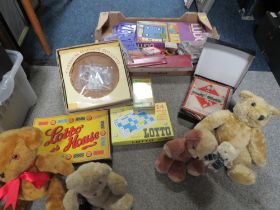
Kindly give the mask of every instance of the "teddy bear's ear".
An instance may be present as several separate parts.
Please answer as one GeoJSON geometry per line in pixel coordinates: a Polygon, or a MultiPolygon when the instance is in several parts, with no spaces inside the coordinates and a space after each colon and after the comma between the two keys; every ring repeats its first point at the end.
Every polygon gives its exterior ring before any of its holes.
{"type": "Polygon", "coordinates": [[[20,128],[20,133],[18,135],[22,138],[23,138],[27,147],[33,150],[39,147],[42,141],[42,134],[40,130],[36,128],[30,127],[20,128]]]}
{"type": "Polygon", "coordinates": [[[244,99],[246,99],[251,98],[256,96],[251,92],[247,90],[244,90],[240,92],[239,97],[243,100],[244,99]]]}
{"type": "Polygon", "coordinates": [[[279,110],[273,106],[270,105],[271,112],[273,117],[279,115],[279,110]]]}

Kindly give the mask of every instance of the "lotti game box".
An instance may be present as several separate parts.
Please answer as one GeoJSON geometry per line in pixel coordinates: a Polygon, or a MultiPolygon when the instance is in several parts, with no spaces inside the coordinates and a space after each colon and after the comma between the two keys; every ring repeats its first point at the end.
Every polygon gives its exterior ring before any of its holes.
{"type": "Polygon", "coordinates": [[[140,111],[133,110],[133,106],[129,106],[118,108],[114,108],[110,110],[111,129],[112,143],[114,145],[119,145],[143,143],[162,141],[172,139],[174,135],[166,103],[155,103],[155,109],[150,110],[140,111]]]}
{"type": "Polygon", "coordinates": [[[61,156],[73,163],[77,163],[95,160],[102,160],[111,159],[111,150],[109,124],[109,118],[108,111],[95,111],[93,112],[86,112],[74,114],[57,116],[46,118],[38,118],[34,119],[33,126],[40,129],[43,133],[43,142],[39,148],[38,153],[43,154],[50,152],[61,156]]]}

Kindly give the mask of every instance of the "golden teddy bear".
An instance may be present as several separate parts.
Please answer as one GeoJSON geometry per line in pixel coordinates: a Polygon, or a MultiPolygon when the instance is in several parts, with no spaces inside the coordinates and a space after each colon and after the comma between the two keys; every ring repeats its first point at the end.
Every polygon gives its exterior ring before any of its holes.
{"type": "Polygon", "coordinates": [[[127,182],[123,177],[112,171],[111,167],[106,164],[102,163],[97,163],[92,162],[85,164],[81,165],[76,171],[69,175],[66,179],[66,185],[68,189],[63,201],[65,210],[76,210],[80,208],[87,209],[98,210],[102,209],[109,210],[129,210],[132,208],[133,200],[133,196],[127,192],[127,182]]]}
{"type": "Polygon", "coordinates": [[[66,176],[74,171],[72,164],[61,157],[55,156],[51,154],[41,155],[37,154],[38,147],[40,146],[42,139],[42,135],[40,130],[32,127],[27,127],[23,128],[6,131],[0,134],[0,154],[2,154],[0,160],[0,180],[3,184],[0,190],[1,199],[5,200],[5,204],[4,209],[25,209],[27,205],[27,201],[32,201],[46,196],[45,206],[46,210],[63,210],[63,198],[65,194],[62,182],[60,180],[55,174],[60,174],[66,176]],[[20,202],[16,203],[18,198],[20,202]]]}
{"type": "Polygon", "coordinates": [[[225,110],[215,112],[209,115],[196,125],[194,129],[206,129],[212,132],[215,136],[219,144],[226,141],[230,143],[239,153],[238,157],[233,161],[233,165],[228,170],[228,176],[235,182],[245,185],[250,185],[256,183],[256,174],[251,167],[253,162],[259,166],[264,166],[266,163],[266,151],[265,138],[261,128],[266,125],[271,118],[279,114],[279,111],[274,107],[270,105],[262,98],[248,91],[245,90],[240,92],[240,100],[234,107],[232,112],[225,110]]]}

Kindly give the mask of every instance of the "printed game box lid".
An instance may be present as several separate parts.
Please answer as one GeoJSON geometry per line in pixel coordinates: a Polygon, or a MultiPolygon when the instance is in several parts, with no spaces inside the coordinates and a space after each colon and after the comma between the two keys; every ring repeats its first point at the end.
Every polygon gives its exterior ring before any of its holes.
{"type": "Polygon", "coordinates": [[[197,76],[195,76],[190,86],[186,97],[182,105],[181,109],[189,114],[188,115],[200,120],[211,113],[221,110],[226,108],[230,97],[232,93],[232,89],[228,86],[217,83],[197,76]]]}
{"type": "Polygon", "coordinates": [[[168,38],[167,25],[165,22],[147,21],[137,21],[137,42],[168,42],[168,38]]]}
{"type": "Polygon", "coordinates": [[[154,142],[168,140],[173,138],[174,136],[173,130],[170,119],[166,103],[155,103],[155,110],[135,111],[132,106],[128,106],[119,108],[114,108],[110,110],[111,129],[112,143],[114,145],[119,145],[132,144],[154,142]]]}
{"type": "Polygon", "coordinates": [[[43,134],[43,142],[39,148],[38,152],[39,154],[54,153],[65,158],[73,163],[88,162],[86,161],[111,159],[111,146],[110,141],[109,118],[108,111],[97,111],[93,112],[86,112],[74,114],[57,116],[45,118],[38,118],[34,119],[33,126],[40,129],[43,134]]]}
{"type": "Polygon", "coordinates": [[[224,84],[236,89],[244,77],[250,66],[255,56],[255,52],[251,50],[243,49],[225,42],[218,40],[208,38],[203,49],[195,71],[193,75],[201,76],[208,79],[224,84]]]}

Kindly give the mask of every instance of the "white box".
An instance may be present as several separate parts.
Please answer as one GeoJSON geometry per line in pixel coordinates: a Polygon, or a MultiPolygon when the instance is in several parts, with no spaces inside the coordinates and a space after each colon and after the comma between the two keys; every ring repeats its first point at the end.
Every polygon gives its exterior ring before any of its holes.
{"type": "Polygon", "coordinates": [[[0,131],[21,127],[23,124],[27,113],[30,108],[36,103],[37,97],[29,82],[23,69],[21,65],[23,58],[19,52],[7,50],[8,55],[13,63],[12,69],[5,75],[0,83],[0,131]]]}

